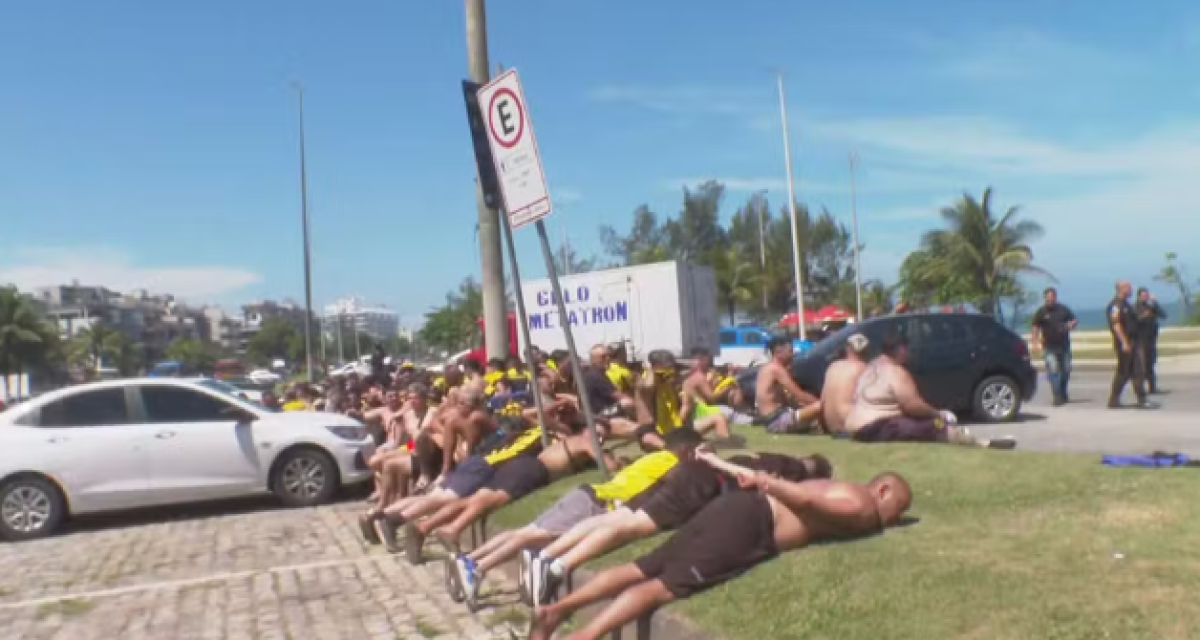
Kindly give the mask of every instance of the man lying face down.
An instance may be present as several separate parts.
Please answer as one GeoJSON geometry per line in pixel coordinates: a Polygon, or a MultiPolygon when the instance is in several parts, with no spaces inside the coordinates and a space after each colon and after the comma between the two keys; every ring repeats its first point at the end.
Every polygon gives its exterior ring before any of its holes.
{"type": "Polygon", "coordinates": [[[547,640],[569,615],[584,607],[612,597],[616,599],[580,629],[568,636],[568,640],[596,640],[657,608],[714,587],[783,552],[825,540],[848,539],[876,533],[899,521],[911,503],[911,492],[907,482],[896,473],[883,473],[866,484],[821,480],[795,483],[760,472],[742,481],[750,491],[728,492],[712,502],[657,549],[633,562],[603,571],[581,588],[553,605],[535,608],[529,636],[530,640],[547,640]]]}
{"type": "Polygon", "coordinates": [[[548,602],[555,597],[565,576],[588,561],[638,540],[681,527],[723,494],[741,489],[743,485],[752,487],[756,473],[763,473],[792,482],[801,482],[811,479],[829,479],[832,475],[832,466],[824,456],[816,455],[801,458],[773,453],[734,456],[728,462],[701,448],[694,459],[683,463],[666,475],[661,484],[637,509],[621,508],[580,523],[533,558],[523,583],[529,587],[532,601],[536,605],[548,602]]]}

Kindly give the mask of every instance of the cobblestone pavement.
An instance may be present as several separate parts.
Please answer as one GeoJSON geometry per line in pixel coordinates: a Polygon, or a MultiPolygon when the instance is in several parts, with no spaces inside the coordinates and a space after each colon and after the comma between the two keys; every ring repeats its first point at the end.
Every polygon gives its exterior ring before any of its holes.
{"type": "Polygon", "coordinates": [[[51,539],[19,544],[0,544],[0,638],[38,640],[139,639],[254,640],[505,639],[510,625],[520,625],[524,615],[511,582],[484,587],[484,608],[474,616],[450,600],[444,587],[440,548],[426,548],[427,563],[416,567],[360,540],[355,519],[360,505],[347,503],[314,509],[283,510],[255,502],[248,511],[244,506],[204,508],[183,515],[157,514],[116,517],[83,524],[81,530],[51,539]]]}

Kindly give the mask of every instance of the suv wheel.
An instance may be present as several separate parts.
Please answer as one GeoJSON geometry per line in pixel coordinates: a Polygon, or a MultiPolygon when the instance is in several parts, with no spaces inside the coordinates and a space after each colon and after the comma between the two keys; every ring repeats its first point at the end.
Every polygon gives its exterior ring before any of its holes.
{"type": "Polygon", "coordinates": [[[45,478],[36,476],[17,477],[0,486],[0,539],[19,541],[40,538],[53,534],[60,526],[66,515],[65,502],[57,486],[45,478]]]}
{"type": "Polygon", "coordinates": [[[271,486],[273,491],[287,507],[309,507],[327,503],[332,500],[339,486],[340,474],[337,466],[327,454],[319,450],[308,448],[300,448],[285,452],[276,467],[271,486]]]}
{"type": "Polygon", "coordinates": [[[1022,402],[1020,388],[1012,378],[1002,375],[995,375],[985,379],[978,384],[975,390],[973,404],[973,413],[977,418],[986,422],[1006,422],[1015,420],[1019,414],[1022,402]]]}

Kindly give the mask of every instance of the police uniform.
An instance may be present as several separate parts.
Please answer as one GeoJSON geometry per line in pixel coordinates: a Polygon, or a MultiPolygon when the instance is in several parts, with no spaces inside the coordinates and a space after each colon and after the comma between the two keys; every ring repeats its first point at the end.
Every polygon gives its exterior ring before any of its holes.
{"type": "Polygon", "coordinates": [[[1138,355],[1141,349],[1139,341],[1137,317],[1134,307],[1125,298],[1117,297],[1110,302],[1106,312],[1116,358],[1116,364],[1108,406],[1115,407],[1120,406],[1120,398],[1126,385],[1131,381],[1139,404],[1146,404],[1146,392],[1144,387],[1143,370],[1138,355]],[[1118,326],[1122,329],[1131,347],[1127,353],[1123,348],[1117,330],[1118,326]]]}

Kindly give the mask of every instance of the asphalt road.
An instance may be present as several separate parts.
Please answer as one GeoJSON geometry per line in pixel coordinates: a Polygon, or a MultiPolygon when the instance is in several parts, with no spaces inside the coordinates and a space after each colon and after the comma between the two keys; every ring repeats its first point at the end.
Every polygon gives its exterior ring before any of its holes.
{"type": "MultiPolygon", "coordinates": [[[[1151,399],[1161,406],[1152,412],[1132,409],[1111,410],[1106,408],[1111,381],[1111,371],[1095,370],[1076,370],[1072,375],[1070,387],[1071,402],[1065,406],[1052,408],[1044,377],[1039,382],[1039,391],[1034,400],[1025,406],[1023,419],[1016,423],[1003,425],[977,425],[972,427],[973,432],[984,438],[1005,435],[1017,437],[1020,449],[1100,453],[1135,454],[1157,451],[1182,452],[1200,458],[1200,373],[1182,373],[1164,372],[1159,378],[1160,387],[1167,392],[1151,399]]],[[[1134,401],[1133,392],[1127,389],[1123,398],[1128,404],[1134,401]]]]}

